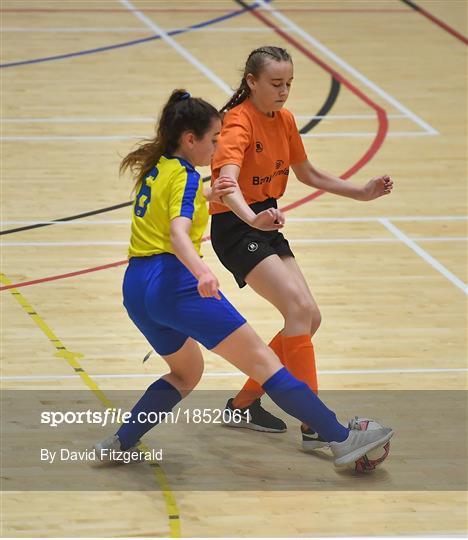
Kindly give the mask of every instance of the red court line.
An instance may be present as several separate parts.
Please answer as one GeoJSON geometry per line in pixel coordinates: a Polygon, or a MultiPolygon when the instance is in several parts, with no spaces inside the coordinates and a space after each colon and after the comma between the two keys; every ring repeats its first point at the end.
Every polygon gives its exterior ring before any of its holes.
{"type": "Polygon", "coordinates": [[[86,269],[58,275],[42,278],[37,279],[25,282],[15,283],[17,284],[11,284],[0,287],[0,291],[14,288],[18,288],[41,283],[62,279],[75,276],[93,272],[110,268],[122,265],[128,263],[127,259],[120,261],[86,269]]]}
{"type": "MultiPolygon", "coordinates": [[[[371,145],[362,157],[341,176],[343,180],[347,179],[369,162],[379,149],[383,143],[388,129],[388,122],[386,111],[378,105],[335,70],[329,66],[319,58],[309,51],[299,42],[287,34],[261,14],[253,10],[250,13],[258,18],[265,24],[272,28],[284,39],[291,44],[333,76],[367,104],[376,111],[378,122],[378,130],[374,139],[371,145]]],[[[125,264],[128,261],[124,260],[109,264],[59,275],[42,278],[31,281],[8,285],[0,287],[0,291],[13,288],[18,288],[40,283],[47,282],[97,271],[125,264]]],[[[322,195],[324,191],[318,190],[309,195],[290,204],[282,208],[283,211],[287,211],[302,205],[322,195]]],[[[209,237],[203,239],[208,241],[209,237]]]]}
{"type": "Polygon", "coordinates": [[[431,13],[417,4],[411,0],[402,0],[407,4],[437,25],[458,39],[464,43],[468,45],[468,38],[431,13]]]}

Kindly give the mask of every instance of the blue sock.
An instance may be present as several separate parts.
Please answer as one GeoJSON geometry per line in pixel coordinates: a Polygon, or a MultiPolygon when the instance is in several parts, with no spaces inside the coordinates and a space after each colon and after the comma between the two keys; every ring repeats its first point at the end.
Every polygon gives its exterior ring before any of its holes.
{"type": "Polygon", "coordinates": [[[337,420],[335,413],[326,407],[324,403],[314,394],[306,384],[300,381],[290,374],[286,368],[281,368],[263,384],[263,388],[273,401],[286,412],[300,420],[309,426],[318,433],[328,442],[342,442],[348,437],[349,429],[340,424],[337,420]]]}
{"type": "Polygon", "coordinates": [[[121,442],[121,449],[125,450],[133,446],[140,438],[144,434],[157,424],[152,422],[144,421],[138,422],[138,416],[139,412],[150,413],[170,412],[174,407],[182,398],[179,392],[172,384],[161,378],[149,386],[145,393],[133,408],[131,412],[131,417],[128,423],[124,423],[119,429],[116,434],[121,442]]]}

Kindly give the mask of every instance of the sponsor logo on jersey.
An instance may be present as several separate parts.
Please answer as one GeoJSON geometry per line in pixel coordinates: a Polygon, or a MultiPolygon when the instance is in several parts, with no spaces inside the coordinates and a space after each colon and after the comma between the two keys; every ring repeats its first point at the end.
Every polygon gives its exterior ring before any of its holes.
{"type": "Polygon", "coordinates": [[[277,170],[281,168],[283,166],[284,162],[283,160],[277,160],[275,163],[275,169],[277,170]]]}
{"type": "Polygon", "coordinates": [[[266,177],[253,176],[252,179],[252,185],[260,185],[264,184],[269,183],[271,182],[273,178],[279,175],[283,175],[288,176],[289,174],[289,167],[282,169],[277,169],[273,174],[265,176],[266,177]]]}

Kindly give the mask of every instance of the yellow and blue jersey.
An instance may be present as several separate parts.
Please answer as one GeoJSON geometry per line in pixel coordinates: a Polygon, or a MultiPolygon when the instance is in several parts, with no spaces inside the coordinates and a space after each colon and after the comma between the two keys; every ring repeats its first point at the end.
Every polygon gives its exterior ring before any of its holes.
{"type": "Polygon", "coordinates": [[[197,251],[201,255],[201,241],[208,222],[208,211],[203,190],[203,183],[200,175],[190,163],[178,157],[162,156],[156,165],[144,178],[136,195],[133,208],[130,247],[128,254],[129,258],[136,257],[143,257],[163,253],[174,253],[170,238],[170,224],[172,219],[182,216],[192,219],[192,225],[190,231],[190,237],[197,251]]]}

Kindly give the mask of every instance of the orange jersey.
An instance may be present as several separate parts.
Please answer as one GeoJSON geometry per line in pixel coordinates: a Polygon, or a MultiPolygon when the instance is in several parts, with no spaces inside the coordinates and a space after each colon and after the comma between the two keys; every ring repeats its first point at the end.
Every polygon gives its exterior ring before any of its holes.
{"type": "MultiPolygon", "coordinates": [[[[221,167],[228,164],[238,165],[240,169],[238,182],[247,204],[264,201],[269,198],[279,199],[284,193],[287,183],[290,164],[296,164],[308,159],[292,113],[284,108],[270,117],[257,110],[250,100],[246,98],[244,102],[230,110],[224,116],[222,129],[218,141],[217,148],[212,161],[212,182],[218,178],[221,167]]],[[[210,203],[210,215],[229,211],[229,207],[216,203],[210,203]]]]}

